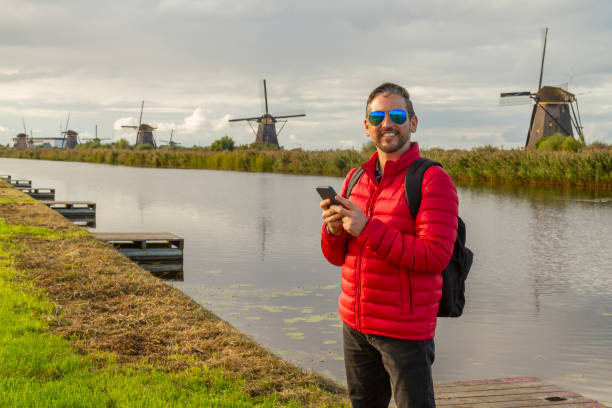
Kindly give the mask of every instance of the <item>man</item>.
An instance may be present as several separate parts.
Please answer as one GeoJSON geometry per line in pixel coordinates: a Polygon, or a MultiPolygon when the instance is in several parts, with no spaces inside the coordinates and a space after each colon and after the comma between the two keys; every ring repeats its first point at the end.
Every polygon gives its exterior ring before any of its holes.
{"type": "Polygon", "coordinates": [[[418,144],[409,140],[419,124],[408,93],[403,87],[385,82],[370,93],[366,106],[365,133],[374,142],[377,150],[363,166],[364,173],[352,189],[349,200],[345,198],[348,181],[355,169],[348,174],[338,200],[343,206],[331,205],[329,198],[320,202],[324,221],[321,243],[323,253],[329,262],[342,267],[339,313],[343,323],[343,344],[349,396],[354,407],[387,407],[393,391],[397,407],[435,407],[431,369],[434,358],[434,337],[442,285],[441,271],[449,264],[457,231],[458,200],[455,186],[446,172],[439,166],[432,166],[425,172],[422,185],[422,200],[416,220],[412,218],[405,196],[404,180],[407,169],[420,156],[418,144]]]}

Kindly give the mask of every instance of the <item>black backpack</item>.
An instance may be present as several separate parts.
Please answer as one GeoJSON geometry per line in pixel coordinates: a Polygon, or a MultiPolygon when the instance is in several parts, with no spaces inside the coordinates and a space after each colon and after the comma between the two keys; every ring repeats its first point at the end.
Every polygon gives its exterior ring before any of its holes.
{"type": "MultiPolygon", "coordinates": [[[[466,232],[465,225],[462,219],[458,217],[457,237],[454,245],[454,249],[449,264],[442,272],[443,281],[442,294],[439,304],[438,317],[461,317],[465,303],[465,282],[473,261],[473,252],[465,246],[466,232]]],[[[431,166],[441,166],[441,164],[426,158],[419,158],[408,169],[405,176],[405,196],[412,215],[415,220],[421,203],[421,190],[424,173],[431,166]]],[[[358,167],[349,180],[346,196],[348,198],[353,188],[364,173],[363,167],[358,167]]]]}

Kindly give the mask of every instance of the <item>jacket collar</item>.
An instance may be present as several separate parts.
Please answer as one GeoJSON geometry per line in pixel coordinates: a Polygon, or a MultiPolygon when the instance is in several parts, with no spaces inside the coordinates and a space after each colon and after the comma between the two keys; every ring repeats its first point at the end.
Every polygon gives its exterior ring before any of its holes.
{"type": "MultiPolygon", "coordinates": [[[[396,160],[387,160],[383,172],[383,180],[393,178],[399,174],[404,174],[408,169],[412,163],[420,157],[420,150],[417,142],[411,142],[411,147],[396,160]]],[[[367,175],[376,183],[375,170],[376,172],[376,164],[378,161],[378,151],[376,151],[365,164],[361,165],[367,175]]]]}

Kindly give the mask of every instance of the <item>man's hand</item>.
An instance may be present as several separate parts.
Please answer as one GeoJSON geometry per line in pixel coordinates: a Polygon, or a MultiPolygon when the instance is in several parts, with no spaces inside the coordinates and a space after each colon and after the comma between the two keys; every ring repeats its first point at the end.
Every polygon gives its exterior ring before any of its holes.
{"type": "Polygon", "coordinates": [[[333,205],[329,208],[334,211],[343,218],[341,218],[343,228],[351,235],[357,237],[361,234],[367,223],[367,218],[361,209],[356,205],[344,197],[336,196],[335,199],[344,205],[342,206],[333,205]]]}
{"type": "MultiPolygon", "coordinates": [[[[323,210],[322,217],[327,224],[328,231],[333,235],[338,236],[342,233],[342,215],[330,207],[331,201],[330,199],[326,199],[320,202],[320,206],[323,210]]],[[[332,207],[338,207],[337,205],[332,207]]]]}

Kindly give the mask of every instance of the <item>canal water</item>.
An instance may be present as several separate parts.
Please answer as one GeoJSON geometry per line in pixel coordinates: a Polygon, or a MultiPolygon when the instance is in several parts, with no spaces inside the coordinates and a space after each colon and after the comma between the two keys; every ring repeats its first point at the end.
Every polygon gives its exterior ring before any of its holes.
{"type": "MultiPolygon", "coordinates": [[[[0,159],[0,173],[32,180],[34,187],[55,187],[57,200],[85,200],[97,203],[97,228],[98,232],[172,232],[185,238],[185,280],[173,285],[283,358],[343,382],[344,372],[341,345],[341,326],[337,313],[340,269],[327,263],[320,252],[320,211],[315,186],[323,184],[341,188],[341,178],[192,170],[148,169],[77,163],[4,159],[0,159]]],[[[436,341],[435,381],[446,381],[534,375],[612,406],[612,194],[536,188],[501,188],[463,187],[459,188],[460,213],[467,225],[468,243],[476,257],[467,281],[465,315],[458,319],[439,319],[436,341]]]]}

